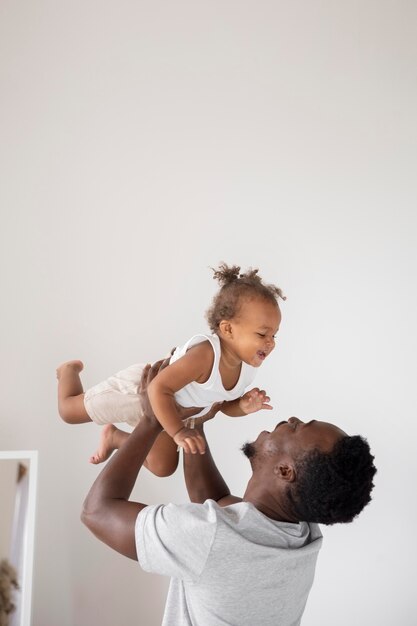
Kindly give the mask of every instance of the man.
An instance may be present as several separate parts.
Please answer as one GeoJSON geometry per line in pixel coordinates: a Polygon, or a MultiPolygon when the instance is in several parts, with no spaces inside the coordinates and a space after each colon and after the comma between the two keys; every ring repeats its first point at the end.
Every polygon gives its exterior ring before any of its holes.
{"type": "MultiPolygon", "coordinates": [[[[375,470],[367,441],[358,436],[350,437],[334,425],[313,420],[305,423],[294,417],[279,423],[272,432],[262,431],[254,443],[245,444],[242,449],[251,462],[252,473],[243,498],[233,497],[214,463],[208,444],[205,453],[184,454],[184,473],[191,504],[148,505],[128,501],[139,471],[161,429],[147,400],[146,386],[159,370],[157,365],[145,370],[142,379],[142,400],[146,408],[144,417],[123,446],[110,460],[93,485],[84,504],[82,520],[97,537],[115,550],[139,562],[144,570],[172,577],[163,622],[163,626],[294,626],[299,624],[314,577],[315,565],[322,539],[317,523],[350,522],[370,500],[375,470]]],[[[205,441],[203,425],[199,424],[200,434],[205,441]]]]}

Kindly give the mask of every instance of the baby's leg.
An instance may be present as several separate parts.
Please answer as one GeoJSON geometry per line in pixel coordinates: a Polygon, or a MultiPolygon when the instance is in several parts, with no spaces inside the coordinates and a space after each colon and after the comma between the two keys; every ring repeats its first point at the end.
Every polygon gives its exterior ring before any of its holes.
{"type": "Polygon", "coordinates": [[[129,436],[130,433],[121,430],[110,424],[108,424],[103,426],[101,433],[98,447],[96,453],[89,458],[90,463],[98,464],[107,460],[115,449],[119,449],[124,442],[129,436]]]}
{"type": "MultiPolygon", "coordinates": [[[[174,473],[178,464],[178,457],[177,446],[171,437],[163,431],[157,438],[146,459],[144,464],[151,472],[160,477],[165,477],[174,473]]],[[[98,449],[90,458],[90,463],[98,464],[107,460],[115,449],[119,449],[130,435],[130,433],[121,430],[110,424],[102,428],[98,449]]]]}
{"type": "Polygon", "coordinates": [[[76,424],[90,422],[91,420],[86,411],[84,404],[84,394],[83,389],[79,375],[83,368],[83,362],[76,360],[64,363],[57,368],[58,388],[58,407],[61,418],[67,423],[76,424]]]}
{"type": "Polygon", "coordinates": [[[164,477],[172,475],[177,468],[179,456],[176,443],[174,441],[165,431],[162,431],[156,440],[147,457],[144,464],[151,472],[160,477],[164,477]]]}

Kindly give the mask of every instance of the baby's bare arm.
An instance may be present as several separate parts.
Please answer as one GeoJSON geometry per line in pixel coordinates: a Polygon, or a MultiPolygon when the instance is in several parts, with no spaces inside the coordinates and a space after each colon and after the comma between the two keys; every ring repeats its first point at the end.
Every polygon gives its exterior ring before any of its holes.
{"type": "Polygon", "coordinates": [[[179,447],[182,447],[185,453],[190,453],[194,454],[198,453],[203,454],[205,453],[205,441],[201,434],[199,430],[190,428],[184,426],[174,437],[174,441],[176,442],[179,447]]]}
{"type": "Polygon", "coordinates": [[[243,395],[242,397],[232,401],[224,402],[221,409],[224,414],[231,417],[239,417],[265,409],[271,410],[272,406],[268,404],[270,400],[270,397],[266,395],[265,391],[258,388],[254,388],[243,395]]]}
{"type": "MultiPolygon", "coordinates": [[[[203,382],[208,379],[211,371],[214,357],[210,342],[203,342],[189,350],[186,354],[177,361],[162,370],[149,386],[148,391],[150,401],[154,412],[162,426],[169,435],[174,438],[184,427],[175,402],[174,394],[192,381],[203,382]]],[[[197,439],[194,433],[191,438],[197,439]]],[[[183,438],[178,443],[183,447],[181,442],[183,438]]]]}

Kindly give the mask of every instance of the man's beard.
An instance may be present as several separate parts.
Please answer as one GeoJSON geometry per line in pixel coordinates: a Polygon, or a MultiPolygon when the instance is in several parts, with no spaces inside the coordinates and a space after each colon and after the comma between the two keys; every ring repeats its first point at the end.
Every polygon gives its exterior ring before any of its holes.
{"type": "Polygon", "coordinates": [[[255,456],[256,452],[254,444],[249,442],[246,442],[241,448],[241,450],[245,456],[249,459],[253,458],[255,456]]]}

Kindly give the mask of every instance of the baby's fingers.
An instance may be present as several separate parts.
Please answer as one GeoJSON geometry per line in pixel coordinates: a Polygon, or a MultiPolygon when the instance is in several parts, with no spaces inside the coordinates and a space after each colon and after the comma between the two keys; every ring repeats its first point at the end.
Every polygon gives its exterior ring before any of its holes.
{"type": "Polygon", "coordinates": [[[188,437],[184,440],[188,443],[189,451],[193,454],[204,454],[205,452],[205,443],[204,439],[200,436],[196,436],[198,437],[188,437]]]}
{"type": "Polygon", "coordinates": [[[187,439],[184,439],[178,444],[177,451],[179,451],[181,447],[182,448],[184,453],[188,453],[187,454],[191,452],[190,446],[189,445],[187,439]]]}

